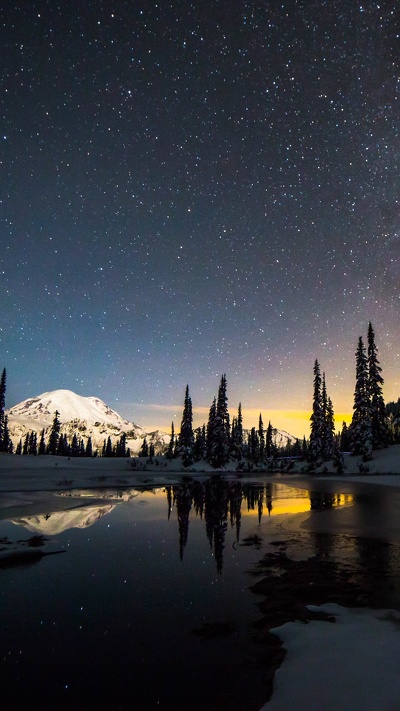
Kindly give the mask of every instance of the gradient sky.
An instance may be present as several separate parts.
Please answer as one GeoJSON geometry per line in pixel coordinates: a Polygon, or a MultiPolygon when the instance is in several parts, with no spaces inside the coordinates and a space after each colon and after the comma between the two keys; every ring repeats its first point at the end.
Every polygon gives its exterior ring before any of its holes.
{"type": "Polygon", "coordinates": [[[373,321],[388,401],[400,397],[400,165],[400,43],[398,2],[223,0],[49,2],[31,0],[1,4],[1,266],[0,365],[8,371],[6,407],[48,390],[68,388],[82,395],[96,395],[138,425],[168,429],[172,418],[180,423],[185,387],[188,382],[198,425],[205,421],[222,373],[226,373],[230,413],[235,414],[239,400],[246,413],[245,426],[256,425],[259,411],[277,427],[308,436],[314,358],[320,361],[338,419],[352,411],[357,340],[373,321]]]}

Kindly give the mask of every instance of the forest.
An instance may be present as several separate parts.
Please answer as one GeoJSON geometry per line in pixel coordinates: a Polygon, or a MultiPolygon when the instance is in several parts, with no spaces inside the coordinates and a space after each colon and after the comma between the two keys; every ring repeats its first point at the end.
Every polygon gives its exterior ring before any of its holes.
{"type": "MultiPolygon", "coordinates": [[[[189,467],[196,461],[205,460],[217,469],[233,461],[239,471],[255,465],[273,471],[276,467],[277,459],[287,459],[285,467],[290,470],[290,462],[297,458],[307,462],[310,470],[331,459],[339,472],[343,469],[343,452],[361,456],[364,463],[371,459],[373,451],[400,442],[400,400],[385,404],[382,392],[383,379],[372,325],[369,321],[366,344],[359,336],[356,352],[356,377],[352,420],[349,426],[343,423],[340,431],[335,432],[335,419],[332,401],[327,392],[325,373],[321,369],[319,361],[315,360],[313,370],[313,390],[309,438],[292,440],[284,447],[278,447],[275,442],[276,431],[270,421],[265,428],[261,413],[257,425],[248,430],[244,429],[241,402],[231,420],[228,408],[227,379],[225,374],[221,376],[218,392],[211,405],[207,423],[193,429],[193,408],[188,384],[185,390],[180,431],[176,434],[172,423],[169,443],[163,455],[168,459],[180,458],[184,467],[189,467]]],[[[39,437],[36,431],[28,432],[15,449],[9,433],[8,420],[5,408],[6,372],[4,367],[0,383],[0,451],[20,455],[51,455],[79,457],[131,457],[126,434],[122,433],[115,443],[109,437],[105,439],[101,450],[94,448],[90,437],[85,439],[74,433],[70,441],[61,432],[60,412],[56,411],[46,440],[44,428],[39,437]]],[[[152,461],[155,456],[154,446],[145,437],[138,455],[152,461]]]]}

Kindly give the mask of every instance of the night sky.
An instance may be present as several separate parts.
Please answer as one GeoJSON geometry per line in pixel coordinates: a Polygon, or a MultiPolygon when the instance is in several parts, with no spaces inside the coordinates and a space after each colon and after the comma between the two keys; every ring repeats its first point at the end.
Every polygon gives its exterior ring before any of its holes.
{"type": "Polygon", "coordinates": [[[180,424],[185,387],[188,382],[198,425],[205,421],[222,374],[226,372],[230,413],[242,402],[246,426],[258,425],[258,413],[296,435],[308,434],[313,364],[318,357],[337,416],[352,412],[357,341],[372,320],[385,380],[385,400],[400,397],[400,134],[400,12],[398,2],[224,0],[160,2],[6,0],[1,9],[1,366],[8,368],[6,407],[46,391],[65,387],[85,396],[97,395],[127,418],[146,427],[169,428],[172,417],[180,424]]]}

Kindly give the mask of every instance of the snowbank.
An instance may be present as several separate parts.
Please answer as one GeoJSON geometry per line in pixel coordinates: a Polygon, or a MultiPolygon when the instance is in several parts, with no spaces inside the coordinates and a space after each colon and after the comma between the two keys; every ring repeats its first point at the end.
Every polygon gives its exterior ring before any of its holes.
{"type": "MultiPolygon", "coordinates": [[[[0,453],[0,492],[55,490],[66,488],[97,487],[101,484],[130,485],[145,483],[162,484],[164,480],[170,481],[175,478],[178,482],[183,476],[198,477],[219,474],[225,477],[238,477],[245,479],[255,479],[259,476],[274,478],[275,474],[256,468],[251,471],[237,471],[237,463],[233,462],[217,471],[205,461],[198,462],[189,467],[184,467],[180,458],[169,460],[162,456],[155,457],[152,463],[147,458],[82,458],[46,456],[27,456],[11,455],[0,453]]],[[[345,455],[345,470],[343,474],[337,475],[331,463],[311,474],[306,474],[304,462],[297,462],[289,474],[280,474],[281,481],[290,481],[293,485],[297,476],[307,480],[316,478],[400,486],[400,445],[395,445],[384,450],[375,452],[373,460],[368,463],[368,471],[361,474],[359,470],[360,458],[345,455]]]]}
{"type": "Polygon", "coordinates": [[[273,695],[270,701],[263,706],[263,711],[287,711],[292,708],[301,711],[381,711],[396,711],[400,706],[400,677],[398,672],[400,661],[400,613],[396,611],[361,609],[348,609],[335,604],[326,604],[319,607],[309,606],[313,610],[321,610],[335,617],[336,622],[314,621],[307,624],[296,622],[288,623],[272,631],[282,640],[287,652],[284,663],[276,672],[273,695]]]}

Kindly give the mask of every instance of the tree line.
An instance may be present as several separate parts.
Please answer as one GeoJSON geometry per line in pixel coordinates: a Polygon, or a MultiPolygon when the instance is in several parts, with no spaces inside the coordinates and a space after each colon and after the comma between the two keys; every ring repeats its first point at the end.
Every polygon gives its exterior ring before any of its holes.
{"type": "MultiPolygon", "coordinates": [[[[186,386],[180,432],[176,435],[172,421],[170,439],[166,454],[169,459],[180,457],[185,467],[196,461],[206,460],[215,468],[222,467],[231,460],[236,460],[238,470],[259,466],[272,470],[276,465],[276,457],[298,457],[307,460],[311,468],[331,459],[339,469],[343,467],[343,451],[359,455],[366,461],[372,457],[373,450],[386,447],[390,444],[400,442],[400,401],[385,405],[382,393],[383,379],[372,325],[369,321],[366,347],[360,335],[356,351],[356,379],[352,420],[349,428],[344,422],[340,432],[335,433],[335,421],[332,401],[327,392],[326,378],[317,359],[314,363],[312,413],[310,419],[310,437],[288,443],[284,449],[277,447],[274,441],[275,430],[270,421],[265,429],[261,413],[257,425],[249,430],[244,430],[241,402],[231,423],[228,407],[226,374],[222,375],[217,395],[213,400],[209,412],[208,421],[198,428],[193,429],[193,408],[188,385],[186,386]]],[[[26,434],[24,441],[20,440],[14,453],[21,454],[48,454],[68,456],[82,456],[129,457],[131,453],[127,445],[125,432],[114,445],[110,437],[104,441],[101,453],[94,450],[90,436],[86,442],[74,433],[70,442],[61,432],[60,413],[56,410],[47,443],[43,429],[39,438],[34,431],[26,434]]],[[[0,382],[0,451],[13,453],[13,445],[9,433],[8,420],[5,409],[6,371],[4,368],[0,382]]],[[[144,439],[138,456],[154,458],[154,444],[144,439]]]]}

